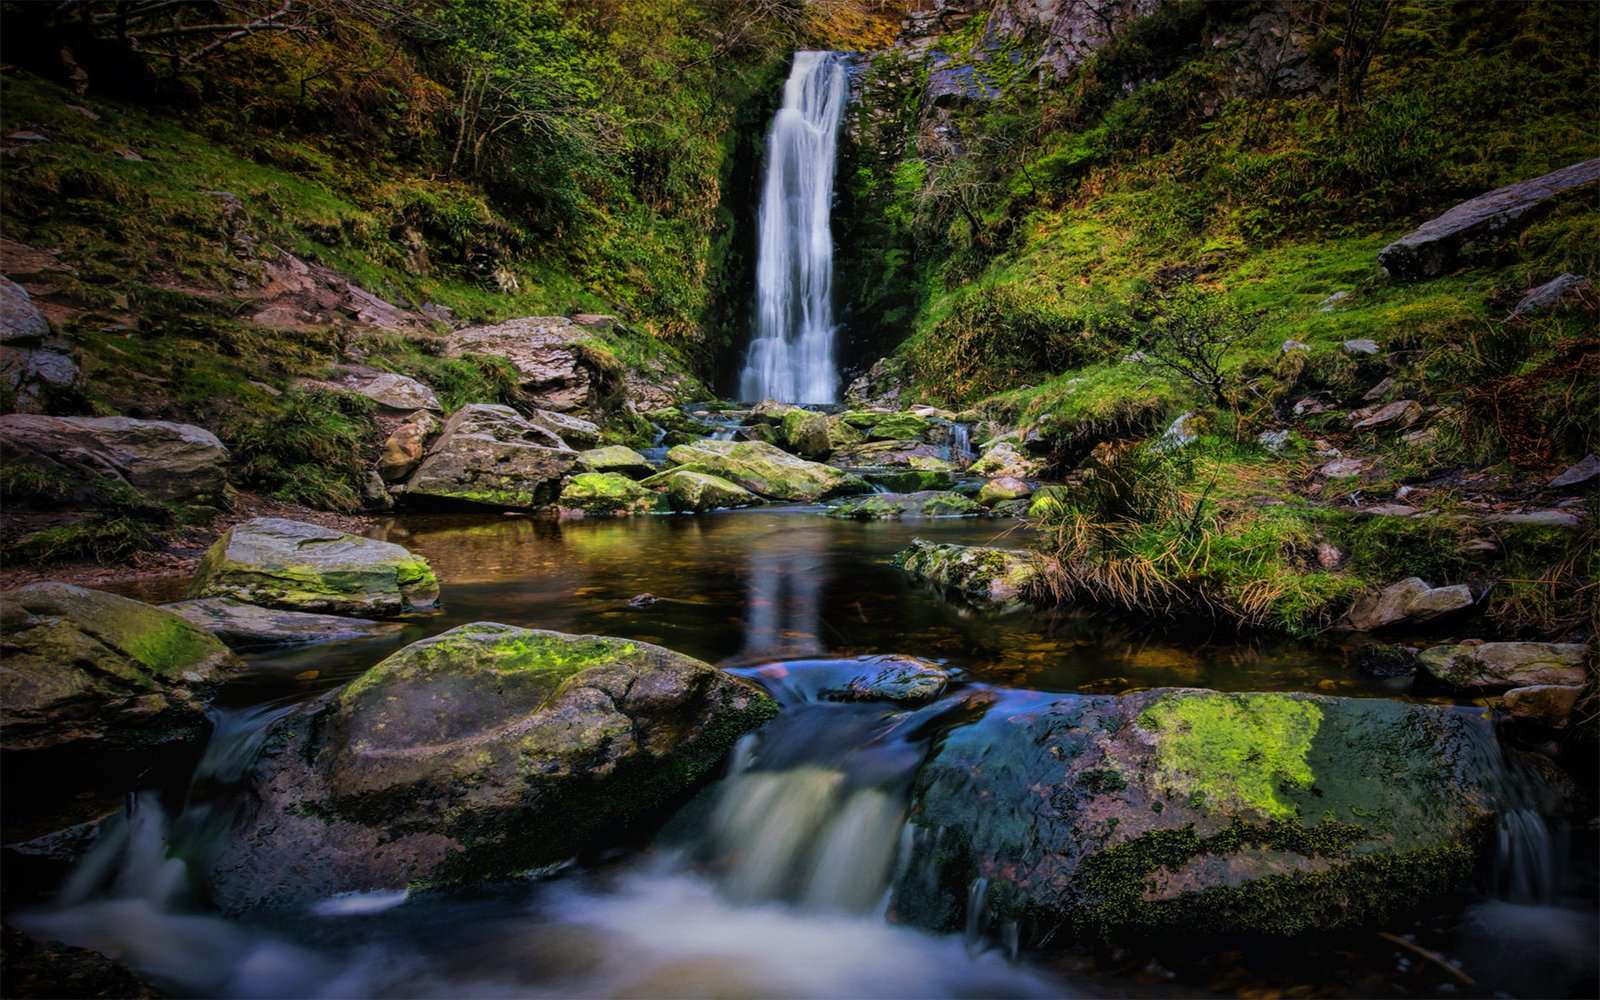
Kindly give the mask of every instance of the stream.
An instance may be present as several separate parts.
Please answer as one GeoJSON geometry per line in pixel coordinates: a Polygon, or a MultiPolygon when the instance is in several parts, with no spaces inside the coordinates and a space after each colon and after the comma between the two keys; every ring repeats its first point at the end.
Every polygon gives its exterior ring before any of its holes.
{"type": "MultiPolygon", "coordinates": [[[[494,516],[402,517],[378,532],[429,559],[442,581],[444,610],[386,639],[247,654],[251,673],[225,689],[213,712],[214,735],[187,786],[140,791],[52,899],[9,914],[27,932],[95,949],[129,964],[175,995],[247,997],[754,996],[1531,996],[1591,995],[1596,974],[1594,834],[1565,831],[1532,804],[1508,817],[1479,887],[1387,925],[1273,940],[1242,937],[1139,948],[1056,941],[1039,950],[985,919],[982,879],[967,898],[967,933],[936,936],[894,924],[886,890],[903,858],[908,790],[926,750],[927,718],[950,709],[942,702],[911,712],[820,700],[816,692],[868,655],[900,652],[961,670],[958,691],[1085,692],[1177,685],[1236,691],[1304,690],[1358,697],[1396,697],[1395,691],[1348,668],[1337,647],[1121,620],[1087,612],[977,614],[937,598],[888,563],[911,539],[1022,546],[1028,541],[1013,522],[963,519],[858,523],[820,517],[812,507],[780,507],[708,515],[562,521],[494,516]],[[713,663],[763,684],[785,707],[778,719],[740,741],[722,776],[654,829],[599,849],[547,877],[441,891],[340,896],[291,914],[231,921],[214,913],[193,875],[229,831],[243,781],[274,720],[357,675],[402,644],[468,622],[485,621],[649,641],[713,663]]],[[[177,580],[143,589],[145,599],[176,597],[177,580]]]]}

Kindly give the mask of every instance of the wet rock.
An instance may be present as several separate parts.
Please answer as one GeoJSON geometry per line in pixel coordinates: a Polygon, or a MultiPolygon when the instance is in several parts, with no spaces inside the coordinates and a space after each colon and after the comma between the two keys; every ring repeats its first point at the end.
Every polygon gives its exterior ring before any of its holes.
{"type": "Polygon", "coordinates": [[[827,516],[845,519],[874,520],[925,517],[965,516],[984,512],[982,506],[970,499],[957,493],[946,491],[922,491],[902,494],[871,494],[833,503],[825,512],[827,516]]]}
{"type": "Polygon", "coordinates": [[[1552,308],[1568,295],[1588,288],[1591,284],[1588,278],[1570,273],[1563,274],[1527,293],[1508,316],[1508,320],[1552,308]]]}
{"type": "Polygon", "coordinates": [[[600,428],[593,422],[568,414],[542,410],[533,410],[524,417],[528,422],[553,434],[568,447],[577,449],[592,448],[598,444],[601,436],[600,428]]]}
{"type": "Polygon", "coordinates": [[[219,500],[226,482],[227,450],[212,432],[193,425],[119,417],[60,417],[20,414],[0,415],[0,452],[7,463],[20,462],[86,476],[103,476],[122,483],[149,499],[170,502],[205,502],[219,500]]]}
{"type": "Polygon", "coordinates": [[[342,616],[314,614],[262,607],[227,598],[206,598],[161,605],[162,609],[173,613],[214,635],[230,648],[243,649],[357,639],[378,638],[395,635],[401,626],[396,623],[342,616]]]}
{"type": "Polygon", "coordinates": [[[1567,166],[1538,178],[1506,186],[1459,204],[1379,251],[1378,262],[1395,282],[1411,282],[1444,275],[1482,246],[1491,245],[1518,232],[1561,193],[1600,180],[1600,158],[1567,166]]]}
{"type": "Polygon", "coordinates": [[[1001,477],[987,481],[980,490],[977,499],[979,503],[987,507],[992,507],[1004,501],[1023,499],[1031,496],[1036,491],[1031,484],[1021,479],[1010,477],[1001,477]]]}
{"type": "Polygon", "coordinates": [[[66,945],[58,941],[42,941],[6,924],[0,932],[0,995],[16,998],[124,998],[128,1000],[159,1000],[167,995],[127,966],[89,949],[66,945]]]}
{"type": "Polygon", "coordinates": [[[477,354],[504,358],[517,370],[521,392],[537,407],[562,413],[582,410],[598,412],[621,398],[623,391],[622,373],[610,356],[595,347],[593,334],[564,317],[525,317],[493,325],[463,329],[450,335],[444,351],[449,355],[477,354]]]}
{"type": "Polygon", "coordinates": [[[663,475],[670,507],[677,512],[697,513],[720,508],[752,506],[762,502],[761,498],[740,486],[716,476],[688,471],[674,470],[663,475]]]}
{"type": "Polygon", "coordinates": [[[1600,456],[1592,453],[1550,480],[1546,483],[1547,488],[1562,489],[1588,484],[1600,478],[1600,456]]]}
{"type": "Polygon", "coordinates": [[[656,471],[649,461],[633,449],[619,445],[614,445],[583,452],[580,457],[581,464],[592,472],[601,473],[616,473],[632,479],[642,479],[653,475],[656,471]]]}
{"type": "Polygon", "coordinates": [[[208,731],[201,697],[243,666],[220,640],[176,614],[129,599],[66,584],[42,583],[7,591],[0,601],[4,670],[0,672],[0,747],[9,752],[78,749],[133,751],[195,740],[208,731]]]}
{"type": "Polygon", "coordinates": [[[932,701],[944,693],[951,680],[951,673],[933,663],[914,657],[890,654],[871,657],[863,661],[864,671],[852,677],[841,687],[824,689],[820,693],[825,699],[841,701],[887,701],[910,705],[932,701]]]}
{"type": "Polygon", "coordinates": [[[948,595],[955,596],[980,607],[1001,610],[1016,610],[1024,606],[1025,599],[1038,580],[1040,568],[1038,555],[1033,551],[933,543],[917,538],[911,546],[894,556],[894,563],[914,579],[929,583],[948,595]]]}
{"type": "Polygon", "coordinates": [[[1423,410],[1420,404],[1412,400],[1397,400],[1373,410],[1356,411],[1352,416],[1356,418],[1351,429],[1358,431],[1396,430],[1407,428],[1422,417],[1423,410]]]}
{"type": "Polygon", "coordinates": [[[780,500],[811,502],[835,496],[869,492],[870,488],[864,481],[830,466],[804,460],[762,442],[738,442],[709,440],[672,448],[668,453],[668,461],[690,471],[707,473],[729,480],[763,497],[780,500]]]}
{"type": "Polygon", "coordinates": [[[944,453],[943,448],[920,441],[907,440],[903,441],[876,441],[844,446],[836,446],[830,457],[830,465],[851,468],[876,467],[914,468],[927,460],[939,460],[944,453]]]}
{"type": "Polygon", "coordinates": [[[509,407],[476,403],[463,408],[450,418],[415,471],[405,482],[406,502],[505,509],[536,509],[554,501],[559,495],[563,478],[578,464],[579,456],[554,433],[525,419],[509,407]]]}
{"type": "Polygon", "coordinates": [[[401,482],[414,471],[425,455],[427,440],[437,432],[441,426],[437,418],[424,410],[414,415],[394,430],[383,443],[376,469],[385,483],[401,482]]]}
{"type": "Polygon", "coordinates": [[[1390,585],[1377,594],[1370,594],[1358,600],[1345,617],[1343,626],[1358,631],[1370,631],[1399,624],[1414,625],[1424,624],[1471,607],[1475,601],[1470,588],[1463,584],[1434,588],[1419,578],[1413,576],[1390,585]]]}
{"type": "Polygon", "coordinates": [[[1044,463],[1024,453],[1014,444],[1002,441],[985,448],[982,454],[969,468],[969,473],[975,476],[1000,478],[1037,479],[1044,473],[1044,463]]]}
{"type": "Polygon", "coordinates": [[[1540,685],[1578,686],[1584,682],[1584,666],[1588,651],[1586,645],[1531,642],[1493,642],[1476,645],[1441,645],[1424,650],[1419,657],[1421,669],[1434,680],[1451,688],[1476,691],[1493,691],[1540,685]]]}
{"type": "Polygon", "coordinates": [[[1582,685],[1535,685],[1512,689],[1505,692],[1501,699],[1502,705],[1513,720],[1552,729],[1563,729],[1570,723],[1574,711],[1583,691],[1582,685]]]}
{"type": "Polygon", "coordinates": [[[1497,751],[1489,725],[1448,707],[1300,694],[1226,694],[1201,690],[1161,689],[1115,697],[996,691],[969,706],[983,717],[944,732],[917,779],[910,812],[912,855],[894,885],[891,915],[938,931],[961,928],[971,887],[983,886],[985,928],[1021,919],[1041,933],[1055,929],[1102,940],[1145,934],[1289,933],[1368,924],[1450,892],[1470,880],[1493,826],[1497,751]]]}
{"type": "Polygon", "coordinates": [[[250,808],[211,871],[215,896],[227,911],[290,906],[341,892],[382,890],[514,875],[567,859],[604,831],[640,821],[687,791],[709,774],[740,734],[776,714],[776,704],[756,687],[697,660],[646,643],[476,623],[412,644],[380,663],[333,698],[279,725],[253,778],[250,808]]]}
{"type": "Polygon", "coordinates": [[[1379,678],[1389,678],[1412,675],[1416,672],[1418,661],[1417,648],[1395,644],[1367,643],[1351,651],[1349,658],[1351,666],[1368,676],[1379,678]]]}
{"type": "Polygon", "coordinates": [[[829,418],[824,414],[803,410],[791,410],[783,416],[779,438],[785,447],[802,457],[817,459],[826,457],[833,447],[829,429],[829,418]]]}
{"type": "Polygon", "coordinates": [[[310,524],[279,518],[257,518],[229,528],[202,558],[189,592],[191,598],[227,597],[244,603],[296,611],[390,618],[435,607],[438,599],[438,582],[427,562],[398,545],[347,534],[310,524]]]}
{"type": "Polygon", "coordinates": [[[563,510],[576,511],[593,515],[614,515],[646,513],[657,508],[660,495],[622,475],[615,473],[581,473],[567,480],[557,503],[563,510]]]}

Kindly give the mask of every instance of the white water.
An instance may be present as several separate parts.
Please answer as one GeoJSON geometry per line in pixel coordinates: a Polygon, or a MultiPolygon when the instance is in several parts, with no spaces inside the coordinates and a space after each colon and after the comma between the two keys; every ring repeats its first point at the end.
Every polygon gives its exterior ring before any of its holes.
{"type": "Polygon", "coordinates": [[[766,170],[759,221],[756,325],[740,380],[740,396],[748,401],[769,398],[795,403],[831,403],[837,400],[838,374],[834,358],[835,331],[832,308],[833,243],[830,222],[838,131],[847,99],[845,65],[840,53],[797,52],[785,87],[783,103],[768,133],[766,170]]]}

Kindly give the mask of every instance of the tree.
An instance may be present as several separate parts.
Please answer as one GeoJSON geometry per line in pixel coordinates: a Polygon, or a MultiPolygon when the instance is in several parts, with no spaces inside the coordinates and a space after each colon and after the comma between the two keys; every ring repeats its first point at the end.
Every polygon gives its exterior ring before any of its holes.
{"type": "Polygon", "coordinates": [[[1259,317],[1244,313],[1223,294],[1192,285],[1183,285],[1172,295],[1159,303],[1148,328],[1142,363],[1160,372],[1180,385],[1199,389],[1220,407],[1227,407],[1225,360],[1235,344],[1255,333],[1260,325],[1259,317]]]}

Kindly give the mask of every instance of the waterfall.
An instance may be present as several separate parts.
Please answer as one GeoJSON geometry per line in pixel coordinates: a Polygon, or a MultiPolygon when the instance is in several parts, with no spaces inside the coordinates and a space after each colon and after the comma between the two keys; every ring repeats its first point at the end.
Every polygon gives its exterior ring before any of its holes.
{"type": "Polygon", "coordinates": [[[792,403],[831,403],[837,400],[838,375],[834,359],[834,325],[831,299],[833,242],[830,227],[837,140],[847,93],[844,56],[830,52],[797,52],[785,86],[783,102],[767,135],[766,169],[759,220],[756,324],[740,379],[740,395],[749,401],[770,398],[792,403]]]}

